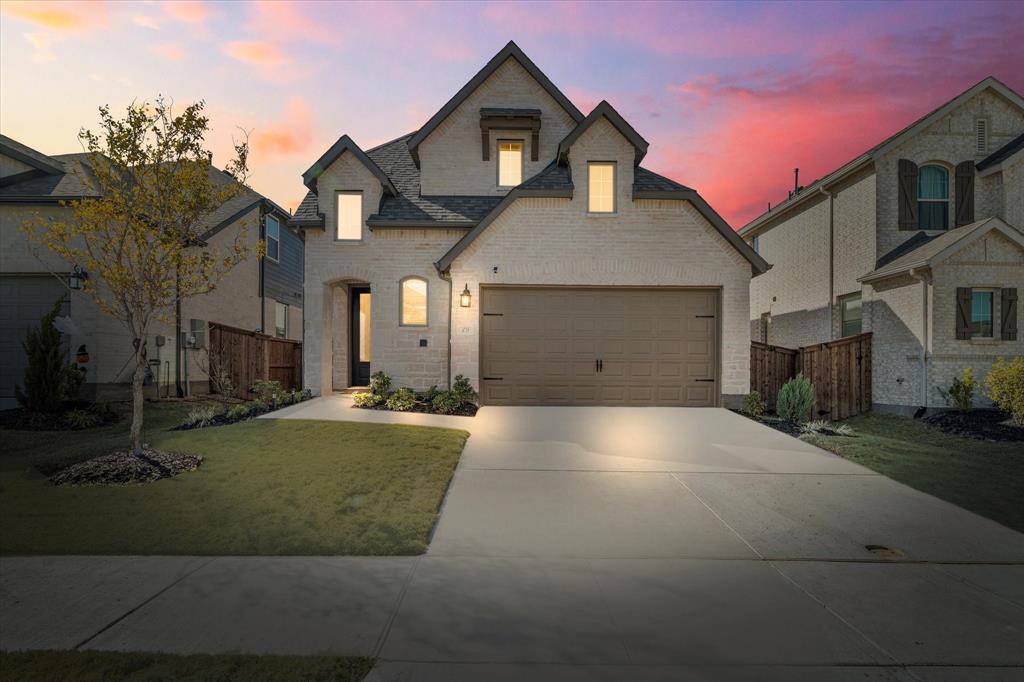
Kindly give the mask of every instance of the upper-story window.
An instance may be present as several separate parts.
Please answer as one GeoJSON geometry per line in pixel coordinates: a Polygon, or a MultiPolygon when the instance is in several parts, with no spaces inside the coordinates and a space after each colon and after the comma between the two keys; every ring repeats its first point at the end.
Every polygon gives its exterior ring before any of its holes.
{"type": "Polygon", "coordinates": [[[949,214],[949,171],[943,167],[935,165],[929,165],[920,167],[918,181],[918,228],[922,230],[944,230],[948,228],[949,214]]]}
{"type": "Polygon", "coordinates": [[[275,262],[279,261],[280,257],[280,223],[275,217],[267,215],[265,220],[266,224],[265,240],[266,248],[266,257],[275,262]]]}
{"type": "Polygon", "coordinates": [[[860,334],[862,331],[862,300],[860,294],[854,294],[844,298],[840,301],[841,309],[841,336],[846,337],[860,334]]]}
{"type": "Polygon", "coordinates": [[[362,236],[362,191],[339,191],[336,196],[336,240],[360,240],[362,236]]]}
{"type": "Polygon", "coordinates": [[[993,290],[975,290],[971,292],[970,327],[970,337],[975,338],[993,338],[993,290]]]}
{"type": "Polygon", "coordinates": [[[502,187],[513,187],[522,183],[523,167],[523,141],[498,141],[498,185],[502,187]]]}
{"type": "Polygon", "coordinates": [[[615,162],[588,162],[588,213],[615,213],[615,162]]]}
{"type": "Polygon", "coordinates": [[[407,277],[400,282],[400,326],[426,326],[428,322],[427,309],[427,297],[428,285],[425,279],[418,277],[407,277]]]}

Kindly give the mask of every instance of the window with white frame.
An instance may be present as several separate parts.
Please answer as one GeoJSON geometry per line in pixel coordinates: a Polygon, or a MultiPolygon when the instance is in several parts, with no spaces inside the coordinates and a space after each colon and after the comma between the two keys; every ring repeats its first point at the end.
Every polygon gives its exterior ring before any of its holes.
{"type": "Polygon", "coordinates": [[[990,290],[972,290],[971,295],[970,320],[970,334],[972,338],[993,338],[994,329],[993,304],[994,292],[990,290]]]}
{"type": "Polygon", "coordinates": [[[287,338],[288,330],[288,305],[275,301],[275,336],[279,338],[287,338]]]}
{"type": "Polygon", "coordinates": [[[498,140],[498,185],[502,187],[513,187],[521,184],[523,171],[523,141],[498,140]]]}
{"type": "Polygon", "coordinates": [[[862,300],[860,294],[854,294],[843,298],[840,302],[841,312],[841,336],[844,337],[856,335],[862,333],[862,300]]]}
{"type": "Polygon", "coordinates": [[[265,217],[266,231],[266,257],[275,262],[279,261],[280,257],[280,222],[274,217],[269,215],[265,217]]]}
{"type": "Polygon", "coordinates": [[[428,284],[425,279],[418,277],[409,277],[402,280],[400,284],[400,326],[426,326],[428,322],[427,297],[428,284]]]}
{"type": "Polygon", "coordinates": [[[341,191],[336,194],[336,240],[360,240],[362,236],[362,204],[363,196],[361,191],[341,191]]]}
{"type": "Polygon", "coordinates": [[[615,213],[615,162],[589,162],[588,167],[588,213],[615,213]]]}
{"type": "Polygon", "coordinates": [[[922,230],[943,230],[948,229],[949,219],[949,173],[946,168],[936,165],[926,165],[919,168],[918,187],[918,227],[922,230]]]}

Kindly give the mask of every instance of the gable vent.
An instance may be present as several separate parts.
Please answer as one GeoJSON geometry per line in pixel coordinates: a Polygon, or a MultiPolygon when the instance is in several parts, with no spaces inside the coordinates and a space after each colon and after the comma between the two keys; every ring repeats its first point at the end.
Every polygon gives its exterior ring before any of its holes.
{"type": "Polygon", "coordinates": [[[980,154],[986,153],[988,148],[988,123],[987,119],[976,119],[975,131],[976,135],[976,152],[980,154]]]}

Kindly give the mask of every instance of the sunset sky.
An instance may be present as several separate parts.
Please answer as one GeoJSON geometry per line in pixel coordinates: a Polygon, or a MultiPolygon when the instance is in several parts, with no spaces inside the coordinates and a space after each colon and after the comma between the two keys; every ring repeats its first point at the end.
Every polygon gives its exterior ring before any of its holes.
{"type": "Polygon", "coordinates": [[[651,144],[644,165],[697,189],[736,229],[785,196],[797,165],[805,182],[828,172],[989,74],[1024,93],[1024,2],[693,3],[373,3],[293,2],[14,2],[0,1],[0,131],[47,154],[80,151],[76,131],[97,124],[97,107],[109,103],[114,109],[162,94],[182,104],[205,99],[211,120],[214,161],[222,166],[239,127],[252,131],[252,186],[283,205],[294,208],[305,192],[299,175],[344,132],[365,149],[418,128],[512,38],[585,114],[601,99],[608,99],[651,144]]]}

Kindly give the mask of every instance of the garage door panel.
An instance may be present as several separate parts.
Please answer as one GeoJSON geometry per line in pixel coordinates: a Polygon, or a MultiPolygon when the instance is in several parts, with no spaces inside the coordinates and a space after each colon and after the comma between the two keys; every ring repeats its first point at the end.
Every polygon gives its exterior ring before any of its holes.
{"type": "Polygon", "coordinates": [[[716,378],[717,358],[716,320],[712,317],[717,309],[717,291],[707,290],[609,288],[507,288],[483,287],[481,299],[484,315],[481,344],[481,376],[502,378],[481,380],[481,395],[483,404],[532,405],[555,404],[600,405],[715,405],[716,383],[696,381],[716,378]]]}

